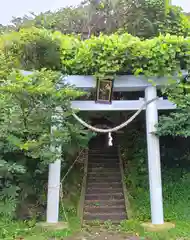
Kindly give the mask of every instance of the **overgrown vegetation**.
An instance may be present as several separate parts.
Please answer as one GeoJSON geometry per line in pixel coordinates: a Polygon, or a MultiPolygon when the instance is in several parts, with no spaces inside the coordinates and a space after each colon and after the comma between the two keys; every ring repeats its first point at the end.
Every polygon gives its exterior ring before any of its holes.
{"type": "Polygon", "coordinates": [[[102,35],[98,37],[92,37],[84,41],[75,36],[70,36],[64,35],[59,32],[50,33],[52,32],[42,29],[33,28],[29,29],[23,29],[19,32],[15,32],[3,35],[0,39],[0,47],[6,59],[12,62],[13,66],[22,69],[29,70],[47,68],[45,69],[60,71],[64,74],[88,75],[105,76],[110,76],[114,77],[115,74],[144,74],[150,76],[171,76],[189,68],[190,60],[190,40],[187,38],[170,35],[156,37],[148,40],[143,40],[126,33],[122,34],[102,35]]]}
{"type": "Polygon", "coordinates": [[[20,221],[16,221],[6,222],[1,220],[0,223],[1,230],[0,231],[0,237],[1,239],[10,240],[16,239],[21,240],[19,239],[29,240],[33,240],[37,239],[41,240],[45,240],[53,238],[54,239],[62,239],[71,235],[80,229],[80,224],[77,218],[75,217],[70,217],[69,220],[69,229],[60,230],[56,231],[51,231],[43,230],[35,225],[35,221],[34,220],[30,221],[24,221],[26,222],[20,221]]]}
{"type": "Polygon", "coordinates": [[[1,105],[0,110],[1,132],[0,136],[1,150],[1,188],[1,216],[9,218],[14,217],[15,212],[19,202],[20,206],[27,199],[33,199],[33,203],[40,203],[43,198],[42,204],[45,205],[44,193],[46,192],[47,180],[47,167],[50,162],[53,162],[60,153],[56,150],[52,152],[50,145],[58,146],[60,143],[63,147],[62,155],[66,158],[71,152],[75,155],[81,147],[85,147],[90,137],[86,131],[71,118],[70,101],[76,97],[81,95],[82,93],[67,85],[58,91],[55,86],[59,83],[60,76],[58,73],[48,70],[43,69],[31,75],[24,76],[18,71],[12,71],[8,78],[1,82],[0,90],[1,92],[1,105]],[[51,124],[57,125],[57,129],[50,133],[51,124]],[[52,115],[59,114],[59,118],[53,119],[52,115]],[[61,106],[63,113],[58,111],[57,106],[61,106]]]}
{"type": "Polygon", "coordinates": [[[146,233],[140,225],[141,222],[146,222],[150,220],[150,201],[149,188],[148,171],[146,139],[143,116],[142,114],[137,122],[133,124],[133,128],[127,129],[126,128],[122,143],[123,147],[123,159],[125,160],[126,168],[126,182],[129,193],[130,207],[133,215],[131,220],[128,222],[123,222],[122,227],[123,231],[129,231],[129,230],[137,232],[141,236],[149,236],[154,238],[152,239],[179,239],[176,237],[184,237],[184,239],[189,239],[190,233],[189,229],[190,225],[190,217],[188,213],[190,209],[189,196],[190,192],[189,161],[189,139],[165,137],[161,137],[161,155],[162,171],[163,191],[164,205],[165,221],[173,222],[176,224],[176,228],[168,232],[154,233],[146,233]]]}
{"type": "Polygon", "coordinates": [[[190,100],[189,85],[189,81],[187,78],[185,82],[184,80],[183,83],[178,83],[169,88],[164,91],[167,95],[169,99],[175,103],[178,109],[170,114],[164,115],[160,117],[160,121],[158,126],[157,133],[160,136],[182,136],[186,138],[190,136],[190,121],[189,110],[190,104],[189,106],[190,100]]]}
{"type": "MultiPolygon", "coordinates": [[[[0,222],[1,226],[0,239],[10,239],[24,235],[30,235],[32,231],[37,234],[43,235],[35,226],[36,221],[45,220],[48,173],[48,167],[49,163],[54,162],[57,157],[63,157],[62,168],[62,177],[66,174],[68,169],[78,154],[79,150],[86,147],[91,136],[91,134],[81,126],[75,122],[71,115],[70,101],[75,98],[84,94],[72,87],[62,84],[62,89],[57,89],[60,79],[60,73],[50,70],[42,69],[29,75],[23,75],[20,71],[16,70],[5,69],[2,73],[3,79],[1,79],[0,92],[0,120],[1,124],[0,129],[0,176],[1,180],[0,187],[0,222]],[[21,223],[12,222],[13,219],[26,220],[30,220],[30,222],[25,224],[21,223]],[[60,144],[62,145],[62,154],[56,148],[60,144]],[[52,124],[58,128],[51,131],[52,124]],[[56,114],[59,118],[53,118],[56,114]],[[54,151],[52,151],[52,147],[55,147],[54,151]],[[8,226],[12,228],[10,232],[8,226]],[[58,107],[61,106],[62,112],[58,107]]],[[[71,176],[63,184],[64,190],[61,195],[61,201],[64,205],[64,209],[60,208],[62,213],[60,218],[65,219],[65,213],[70,218],[76,217],[76,210],[79,197],[80,187],[82,175],[83,162],[76,164],[71,176]],[[71,179],[74,173],[75,178],[71,179]]],[[[9,65],[2,66],[4,68],[9,65]]]]}
{"type": "MultiPolygon", "coordinates": [[[[15,26],[2,26],[1,30],[3,34],[0,38],[0,163],[0,209],[1,225],[0,238],[9,240],[15,237],[34,234],[42,239],[50,233],[42,233],[34,227],[36,220],[43,220],[45,214],[47,185],[48,164],[54,161],[59,152],[52,152],[51,145],[56,146],[61,143],[63,148],[62,176],[65,174],[81,148],[85,148],[92,135],[80,125],[73,120],[70,101],[85,95],[72,86],[65,85],[63,77],[68,74],[91,75],[104,78],[108,76],[112,78],[117,74],[143,74],[150,77],[157,76],[166,76],[171,81],[176,73],[180,80],[182,70],[188,70],[190,65],[190,39],[185,37],[189,36],[190,23],[187,17],[181,13],[181,9],[169,6],[163,1],[144,1],[105,1],[99,2],[94,1],[74,8],[66,8],[54,13],[49,12],[32,18],[14,19],[15,26]],[[12,222],[13,219],[28,219],[32,219],[25,223],[12,222]],[[52,123],[57,126],[57,130],[50,132],[52,123]],[[33,71],[31,74],[21,72],[17,69],[33,71]],[[51,117],[56,114],[60,115],[56,119],[51,117]],[[62,114],[58,109],[61,105],[62,114]],[[76,33],[80,35],[65,35],[76,33]],[[22,211],[25,206],[27,211],[22,211]]],[[[166,140],[162,145],[163,178],[166,220],[176,222],[178,226],[170,236],[189,237],[189,196],[190,192],[188,167],[189,148],[181,148],[176,157],[175,145],[171,144],[169,149],[166,140]]],[[[135,219],[139,221],[149,221],[150,212],[148,188],[148,176],[147,172],[144,130],[134,126],[138,131],[126,133],[124,142],[132,145],[124,145],[124,157],[128,158],[127,165],[126,183],[130,191],[132,207],[135,219]]],[[[178,110],[160,118],[157,134],[161,136],[178,136],[186,138],[190,136],[189,121],[189,109],[190,103],[188,82],[181,81],[163,90],[164,94],[178,106],[178,110]]],[[[64,195],[62,200],[68,215],[74,217],[75,224],[76,208],[79,195],[83,164],[78,163],[72,173],[64,184],[64,195]]],[[[136,223],[123,223],[122,230],[131,229],[136,230],[136,223]]],[[[70,229],[63,232],[50,234],[59,237],[70,234],[70,229]]],[[[161,235],[154,236],[158,239],[164,239],[161,235]]],[[[170,137],[168,142],[172,142],[170,137]]]]}

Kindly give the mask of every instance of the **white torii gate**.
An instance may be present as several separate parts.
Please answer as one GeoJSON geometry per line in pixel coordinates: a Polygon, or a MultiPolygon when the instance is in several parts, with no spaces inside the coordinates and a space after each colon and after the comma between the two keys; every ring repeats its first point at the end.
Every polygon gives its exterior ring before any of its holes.
{"type": "MultiPolygon", "coordinates": [[[[159,138],[153,133],[156,131],[155,126],[158,122],[158,110],[163,110],[176,109],[175,105],[167,100],[161,98],[156,101],[154,101],[147,105],[146,110],[146,127],[147,137],[148,159],[150,194],[152,224],[157,225],[163,225],[164,223],[163,203],[161,174],[160,153],[160,149],[159,138]]],[[[157,89],[168,84],[167,78],[150,78],[155,84],[151,84],[146,77],[142,76],[137,77],[128,75],[124,76],[118,76],[114,81],[113,91],[117,92],[132,91],[144,91],[146,102],[157,97],[157,89]]],[[[47,208],[47,223],[54,224],[58,223],[59,211],[59,192],[60,180],[61,160],[57,159],[54,163],[50,164],[49,169],[48,197],[47,208]]],[[[78,109],[81,111],[117,111],[138,110],[143,105],[144,101],[142,98],[138,100],[129,100],[121,101],[123,100],[114,101],[110,104],[99,104],[94,101],[73,101],[71,104],[73,109],[78,109]]],[[[88,91],[96,88],[96,80],[91,76],[67,76],[63,81],[83,90],[88,91]]],[[[185,76],[188,73],[184,73],[185,76]]]]}

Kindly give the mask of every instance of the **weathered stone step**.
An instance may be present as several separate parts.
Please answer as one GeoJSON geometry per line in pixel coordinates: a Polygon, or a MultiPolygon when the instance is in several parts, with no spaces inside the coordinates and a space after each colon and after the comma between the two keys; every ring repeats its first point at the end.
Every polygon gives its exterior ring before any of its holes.
{"type": "Polygon", "coordinates": [[[119,154],[115,151],[109,152],[104,152],[92,151],[88,151],[88,154],[91,156],[113,156],[117,157],[118,155],[119,154]]]}
{"type": "Polygon", "coordinates": [[[105,159],[114,158],[114,159],[118,158],[118,154],[104,154],[96,153],[98,154],[92,153],[90,153],[88,154],[89,158],[93,158],[91,157],[96,158],[107,158],[105,159]]]}
{"type": "Polygon", "coordinates": [[[94,182],[101,183],[109,183],[120,182],[122,181],[120,177],[116,178],[112,177],[93,177],[95,176],[91,177],[87,179],[88,183],[90,183],[90,184],[94,182]]]}
{"type": "Polygon", "coordinates": [[[100,164],[111,164],[109,165],[117,164],[118,165],[119,164],[119,160],[117,159],[107,159],[100,158],[96,159],[89,159],[88,163],[89,161],[89,163],[100,164]]]}
{"type": "Polygon", "coordinates": [[[109,158],[110,157],[114,157],[114,158],[118,157],[118,154],[116,153],[89,153],[87,154],[91,157],[105,157],[109,158]]]}
{"type": "Polygon", "coordinates": [[[88,165],[88,169],[95,168],[111,168],[118,169],[119,167],[119,161],[113,162],[105,161],[107,162],[89,162],[88,165]]]}
{"type": "Polygon", "coordinates": [[[117,156],[118,155],[118,151],[105,151],[102,147],[102,150],[100,151],[95,151],[89,150],[88,153],[94,155],[92,154],[97,155],[113,155],[117,156]]]}
{"type": "Polygon", "coordinates": [[[119,182],[123,181],[121,180],[121,176],[119,174],[114,176],[115,175],[100,175],[99,173],[99,176],[97,172],[96,174],[94,174],[88,175],[87,180],[88,182],[89,180],[89,183],[95,182],[100,183],[104,183],[104,182],[106,183],[119,182]]]}
{"type": "Polygon", "coordinates": [[[121,206],[121,205],[125,206],[125,202],[124,199],[119,199],[117,200],[111,200],[113,201],[105,200],[96,200],[98,201],[90,200],[85,200],[85,206],[90,206],[88,207],[93,206],[91,207],[96,206],[108,207],[115,206],[121,206]]]}
{"type": "Polygon", "coordinates": [[[101,182],[97,183],[95,182],[89,183],[87,183],[87,188],[99,188],[97,189],[106,188],[106,189],[113,188],[122,188],[122,184],[119,180],[119,182],[113,182],[107,183],[108,182],[99,183],[101,182]]]}
{"type": "Polygon", "coordinates": [[[95,182],[100,183],[110,183],[121,182],[121,178],[117,178],[109,177],[110,178],[106,177],[97,177],[99,178],[95,177],[91,177],[87,179],[88,183],[90,183],[90,184],[95,182]]]}
{"type": "MultiPolygon", "coordinates": [[[[87,226],[94,227],[92,226],[96,227],[100,227],[101,224],[103,227],[106,221],[104,220],[100,220],[96,221],[92,220],[83,220],[84,225],[89,225],[87,226]]],[[[121,224],[121,223],[123,220],[111,220],[111,224],[116,226],[121,224]]],[[[127,219],[123,219],[125,220],[127,219]]]]}
{"type": "Polygon", "coordinates": [[[120,213],[121,215],[125,214],[126,210],[124,205],[120,205],[122,206],[85,206],[84,210],[84,214],[95,213],[97,214],[102,213],[118,213],[118,214],[120,213]]]}
{"type": "Polygon", "coordinates": [[[123,189],[122,191],[122,187],[118,188],[87,188],[86,193],[87,194],[98,194],[105,193],[109,194],[114,193],[122,193],[123,189]]]}
{"type": "Polygon", "coordinates": [[[114,172],[112,171],[113,172],[109,171],[110,172],[105,171],[102,171],[98,172],[89,172],[88,174],[89,178],[94,176],[97,177],[114,177],[119,178],[120,177],[121,179],[121,173],[117,171],[114,172]]]}
{"type": "Polygon", "coordinates": [[[120,170],[119,162],[118,160],[112,161],[106,161],[99,159],[100,160],[90,161],[88,164],[88,169],[90,169],[94,167],[96,168],[100,167],[98,168],[112,168],[120,170]]]}
{"type": "MultiPolygon", "coordinates": [[[[96,142],[90,142],[89,145],[91,148],[89,149],[101,149],[102,145],[101,146],[97,143],[100,143],[100,141],[96,142]]],[[[116,149],[118,147],[115,143],[113,146],[103,147],[107,150],[109,150],[116,149]]]]}
{"type": "Polygon", "coordinates": [[[94,180],[96,177],[98,181],[103,180],[101,181],[105,182],[103,181],[108,182],[111,180],[115,181],[113,180],[117,181],[116,182],[120,180],[121,180],[121,174],[117,172],[114,174],[112,174],[108,173],[107,175],[104,173],[99,172],[101,173],[96,172],[98,173],[89,173],[87,177],[89,180],[94,180]]]}
{"type": "Polygon", "coordinates": [[[89,154],[88,157],[90,159],[94,159],[99,158],[108,160],[111,159],[118,159],[118,155],[116,154],[117,155],[109,154],[111,155],[103,154],[89,154]]]}
{"type": "Polygon", "coordinates": [[[88,173],[98,173],[96,172],[101,173],[113,173],[111,174],[118,172],[116,171],[120,172],[120,169],[118,168],[114,168],[106,167],[108,168],[102,167],[94,167],[92,168],[88,168],[88,173]]]}
{"type": "Polygon", "coordinates": [[[88,157],[88,165],[87,186],[85,195],[84,210],[84,221],[90,224],[94,221],[103,222],[110,220],[114,223],[119,223],[127,218],[122,183],[120,168],[119,164],[118,149],[114,147],[115,148],[104,148],[102,145],[102,148],[94,145],[95,146],[90,146],[88,157]]]}
{"type": "Polygon", "coordinates": [[[90,164],[108,164],[106,165],[110,164],[111,166],[115,164],[115,165],[119,166],[119,159],[107,159],[99,158],[97,159],[89,159],[88,162],[90,164]]]}
{"type": "Polygon", "coordinates": [[[103,214],[90,213],[92,214],[87,214],[85,215],[84,213],[84,220],[90,220],[97,221],[95,220],[99,221],[98,220],[106,221],[110,220],[111,221],[121,221],[127,219],[126,213],[106,213],[108,214],[102,213],[103,214]]]}
{"type": "Polygon", "coordinates": [[[124,198],[123,192],[119,192],[121,193],[101,193],[97,195],[97,193],[89,193],[91,194],[86,193],[85,198],[85,200],[93,200],[97,202],[97,201],[102,200],[108,200],[110,201],[115,200],[119,200],[124,198]]]}
{"type": "Polygon", "coordinates": [[[94,147],[93,149],[89,149],[89,151],[87,152],[92,153],[102,153],[100,154],[109,153],[113,153],[117,154],[118,153],[118,149],[116,148],[111,148],[113,149],[109,148],[107,149],[103,148],[101,149],[97,148],[95,149],[94,147]]]}

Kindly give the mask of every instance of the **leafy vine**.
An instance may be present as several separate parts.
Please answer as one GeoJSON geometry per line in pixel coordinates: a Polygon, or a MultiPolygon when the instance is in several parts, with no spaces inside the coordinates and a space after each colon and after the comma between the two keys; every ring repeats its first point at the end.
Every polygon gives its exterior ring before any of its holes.
{"type": "Polygon", "coordinates": [[[99,77],[112,76],[119,74],[143,74],[149,76],[170,76],[181,71],[181,69],[188,69],[190,64],[190,40],[181,36],[169,35],[156,37],[152,39],[142,40],[127,33],[120,35],[116,33],[111,35],[101,35],[97,37],[93,36],[90,39],[82,40],[78,37],[65,35],[58,32],[52,32],[42,29],[33,28],[29,29],[22,29],[18,32],[14,32],[0,37],[0,50],[9,58],[14,59],[14,67],[30,70],[34,69],[38,70],[44,67],[53,70],[60,71],[64,74],[75,75],[94,75],[99,77]]]}

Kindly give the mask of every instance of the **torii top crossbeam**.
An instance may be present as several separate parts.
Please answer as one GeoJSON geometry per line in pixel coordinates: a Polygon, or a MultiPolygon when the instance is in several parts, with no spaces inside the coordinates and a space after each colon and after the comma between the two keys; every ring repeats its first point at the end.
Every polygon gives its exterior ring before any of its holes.
{"type": "MultiPolygon", "coordinates": [[[[121,75],[115,77],[114,82],[113,91],[116,92],[121,92],[142,91],[146,89],[146,87],[150,86],[153,84],[152,83],[159,88],[167,85],[172,83],[169,83],[169,79],[176,80],[176,81],[181,80],[176,76],[168,78],[166,77],[146,77],[142,75],[137,76],[131,75],[121,75]]],[[[86,91],[91,91],[91,90],[96,88],[96,79],[92,76],[71,75],[61,78],[63,79],[62,81],[75,86],[86,91]]],[[[184,70],[182,78],[183,77],[187,76],[187,72],[185,71],[184,70]]]]}
{"type": "MultiPolygon", "coordinates": [[[[113,92],[125,92],[140,91],[144,91],[147,87],[152,86],[152,84],[158,88],[171,84],[170,79],[174,81],[181,80],[176,76],[168,78],[164,77],[157,78],[155,77],[148,78],[142,75],[138,76],[130,75],[123,75],[121,76],[116,76],[113,87],[113,92]]],[[[138,100],[120,100],[112,101],[112,104],[105,104],[95,103],[95,101],[73,101],[71,104],[73,109],[77,109],[81,111],[118,111],[137,110],[141,107],[143,103],[143,98],[138,100]]],[[[94,91],[96,87],[96,79],[92,76],[85,76],[73,75],[71,76],[63,77],[62,81],[74,86],[80,89],[87,91],[94,91]]],[[[157,102],[157,110],[168,110],[176,108],[175,104],[167,100],[160,98],[157,102]]],[[[188,76],[185,70],[182,77],[188,76]]]]}
{"type": "MultiPolygon", "coordinates": [[[[148,87],[154,85],[158,89],[164,86],[171,84],[170,80],[173,81],[178,81],[181,79],[177,75],[172,77],[146,77],[142,75],[137,76],[131,75],[120,75],[122,76],[117,76],[114,80],[113,88],[113,92],[123,92],[144,91],[148,87]]],[[[117,111],[138,110],[143,103],[143,98],[138,100],[120,100],[112,101],[112,104],[105,104],[95,103],[95,101],[78,101],[76,100],[71,102],[72,109],[77,109],[81,111],[117,111]]],[[[95,91],[96,85],[97,83],[95,77],[91,76],[73,75],[68,76],[63,76],[60,83],[72,85],[79,89],[86,91],[95,91]]],[[[165,99],[160,98],[157,102],[157,110],[171,110],[176,108],[175,104],[165,99]]],[[[188,75],[188,71],[182,71],[182,78],[184,78],[188,75]]],[[[23,75],[28,75],[33,72],[27,71],[22,71],[23,75]]]]}

